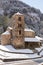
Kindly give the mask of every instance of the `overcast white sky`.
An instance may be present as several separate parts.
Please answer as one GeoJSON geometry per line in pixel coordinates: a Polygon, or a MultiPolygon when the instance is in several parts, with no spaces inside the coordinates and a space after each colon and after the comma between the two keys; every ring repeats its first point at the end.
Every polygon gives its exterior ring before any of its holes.
{"type": "Polygon", "coordinates": [[[36,8],[41,10],[42,14],[43,12],[43,0],[20,0],[27,4],[36,8]]]}

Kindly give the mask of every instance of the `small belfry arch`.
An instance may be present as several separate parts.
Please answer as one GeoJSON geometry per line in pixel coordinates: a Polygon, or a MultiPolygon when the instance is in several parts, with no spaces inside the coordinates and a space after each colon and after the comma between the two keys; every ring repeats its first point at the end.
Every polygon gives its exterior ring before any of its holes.
{"type": "Polygon", "coordinates": [[[21,17],[18,17],[18,21],[21,21],[22,20],[21,17]]]}
{"type": "Polygon", "coordinates": [[[19,35],[21,35],[21,30],[19,30],[19,35]]]}

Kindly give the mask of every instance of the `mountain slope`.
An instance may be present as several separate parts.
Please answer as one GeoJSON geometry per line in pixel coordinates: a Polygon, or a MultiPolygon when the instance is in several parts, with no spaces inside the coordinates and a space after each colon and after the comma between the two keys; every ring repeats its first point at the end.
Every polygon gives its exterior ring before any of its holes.
{"type": "Polygon", "coordinates": [[[29,28],[33,29],[36,33],[36,35],[38,35],[42,37],[43,37],[43,15],[40,11],[39,9],[35,9],[34,7],[30,7],[30,6],[18,0],[0,0],[0,9],[1,7],[4,12],[4,15],[11,17],[12,17],[13,14],[19,12],[23,14],[24,14],[25,18],[25,22],[29,28]]]}

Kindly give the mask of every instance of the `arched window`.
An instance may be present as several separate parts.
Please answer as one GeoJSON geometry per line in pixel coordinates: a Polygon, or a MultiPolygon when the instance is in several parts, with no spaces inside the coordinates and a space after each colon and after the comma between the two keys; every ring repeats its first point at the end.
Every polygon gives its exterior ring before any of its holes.
{"type": "Polygon", "coordinates": [[[18,21],[21,21],[21,17],[20,18],[19,16],[18,21]]]}
{"type": "Polygon", "coordinates": [[[21,35],[21,30],[19,30],[19,35],[21,35]]]}

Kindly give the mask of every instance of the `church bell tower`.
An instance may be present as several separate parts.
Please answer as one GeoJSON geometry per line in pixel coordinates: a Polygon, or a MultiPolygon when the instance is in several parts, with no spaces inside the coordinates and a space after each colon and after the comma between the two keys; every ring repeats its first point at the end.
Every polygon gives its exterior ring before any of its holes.
{"type": "Polygon", "coordinates": [[[25,44],[24,46],[24,25],[25,27],[24,20],[24,15],[18,12],[19,13],[16,13],[13,17],[15,22],[13,23],[15,23],[13,27],[13,35],[14,33],[13,38],[13,43],[11,44],[13,44],[15,48],[24,48],[25,44]]]}

